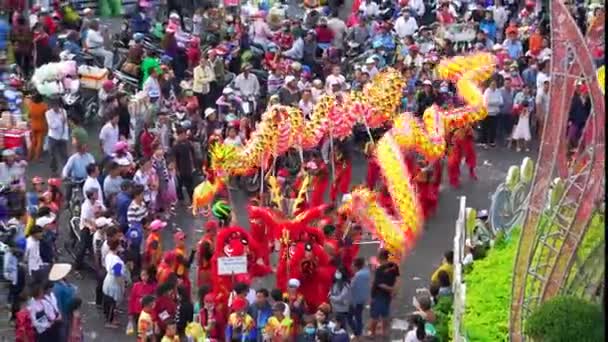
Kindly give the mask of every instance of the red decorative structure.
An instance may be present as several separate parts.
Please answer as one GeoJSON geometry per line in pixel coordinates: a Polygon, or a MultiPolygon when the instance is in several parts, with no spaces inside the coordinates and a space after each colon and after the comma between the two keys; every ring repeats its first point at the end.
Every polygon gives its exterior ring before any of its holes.
{"type": "Polygon", "coordinates": [[[603,192],[605,140],[604,126],[605,120],[604,98],[598,84],[594,65],[588,46],[600,43],[604,28],[604,20],[599,20],[590,29],[586,42],[565,5],[559,0],[550,0],[552,50],[549,118],[546,118],[527,212],[522,229],[513,276],[510,327],[510,341],[524,341],[522,327],[525,318],[534,307],[556,295],[563,289],[575,259],[577,250],[588,227],[599,197],[603,192]],[[567,154],[566,133],[569,109],[576,81],[582,78],[587,83],[592,105],[592,111],[582,135],[585,139],[569,162],[567,154]],[[546,209],[552,180],[559,176],[565,183],[565,191],[554,207],[546,209]]]}

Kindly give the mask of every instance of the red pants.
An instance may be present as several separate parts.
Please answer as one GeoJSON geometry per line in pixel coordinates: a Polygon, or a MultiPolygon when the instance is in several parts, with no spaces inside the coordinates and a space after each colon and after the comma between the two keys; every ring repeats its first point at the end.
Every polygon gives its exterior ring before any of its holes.
{"type": "Polygon", "coordinates": [[[335,202],[339,194],[343,194],[347,193],[349,188],[352,176],[352,167],[348,163],[344,168],[340,168],[336,175],[336,178],[330,189],[330,201],[335,202]]]}
{"type": "Polygon", "coordinates": [[[447,166],[449,181],[453,187],[459,187],[460,167],[461,160],[464,158],[469,170],[470,176],[474,179],[476,179],[475,169],[476,163],[476,155],[472,138],[460,141],[454,145],[448,157],[447,166]]]}
{"type": "Polygon", "coordinates": [[[422,212],[423,217],[425,221],[431,216],[433,215],[437,207],[438,201],[438,194],[439,186],[436,184],[428,182],[422,183],[422,182],[417,184],[418,198],[422,212]]]}
{"type": "Polygon", "coordinates": [[[376,184],[378,180],[380,173],[380,168],[378,164],[375,159],[371,158],[372,159],[369,159],[366,177],[366,185],[370,190],[374,190],[376,184]]]}

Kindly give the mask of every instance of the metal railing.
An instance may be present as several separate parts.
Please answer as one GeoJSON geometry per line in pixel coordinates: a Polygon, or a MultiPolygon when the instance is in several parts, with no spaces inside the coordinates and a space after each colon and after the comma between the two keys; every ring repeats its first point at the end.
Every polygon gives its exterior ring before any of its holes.
{"type": "Polygon", "coordinates": [[[463,267],[462,263],[464,258],[465,249],[466,231],[465,227],[466,223],[466,196],[461,196],[460,198],[458,220],[457,218],[454,239],[454,263],[453,292],[454,296],[453,307],[453,334],[455,342],[464,342],[466,340],[462,331],[462,323],[465,306],[466,286],[463,282],[463,267]]]}

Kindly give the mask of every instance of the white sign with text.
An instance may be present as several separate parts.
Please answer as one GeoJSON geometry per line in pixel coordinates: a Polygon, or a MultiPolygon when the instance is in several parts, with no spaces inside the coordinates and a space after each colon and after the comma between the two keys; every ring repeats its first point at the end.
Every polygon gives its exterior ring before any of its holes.
{"type": "Polygon", "coordinates": [[[218,275],[223,275],[242,274],[247,273],[247,256],[236,256],[234,257],[222,257],[218,258],[218,275]]]}

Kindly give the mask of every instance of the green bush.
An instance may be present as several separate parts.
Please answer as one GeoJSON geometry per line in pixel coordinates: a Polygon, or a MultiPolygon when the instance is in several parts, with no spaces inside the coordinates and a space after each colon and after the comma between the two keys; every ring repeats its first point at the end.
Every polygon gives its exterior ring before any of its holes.
{"type": "Polygon", "coordinates": [[[604,341],[604,320],[602,311],[600,306],[596,304],[590,303],[583,299],[569,296],[558,296],[540,305],[529,317],[525,323],[525,334],[535,340],[546,342],[563,342],[574,341],[583,342],[604,341]]]}
{"type": "Polygon", "coordinates": [[[464,318],[464,331],[470,341],[491,341],[495,342],[508,341],[508,327],[511,298],[511,290],[513,266],[518,244],[520,229],[515,228],[509,237],[501,237],[497,242],[494,248],[488,251],[487,255],[484,259],[475,261],[473,265],[473,271],[465,276],[466,290],[466,298],[464,318]]]}
{"type": "Polygon", "coordinates": [[[437,304],[433,307],[433,311],[436,316],[436,322],[435,326],[436,332],[436,336],[440,342],[446,342],[451,341],[450,336],[449,338],[451,328],[452,320],[451,318],[453,313],[453,296],[443,296],[438,299],[437,304]]]}

